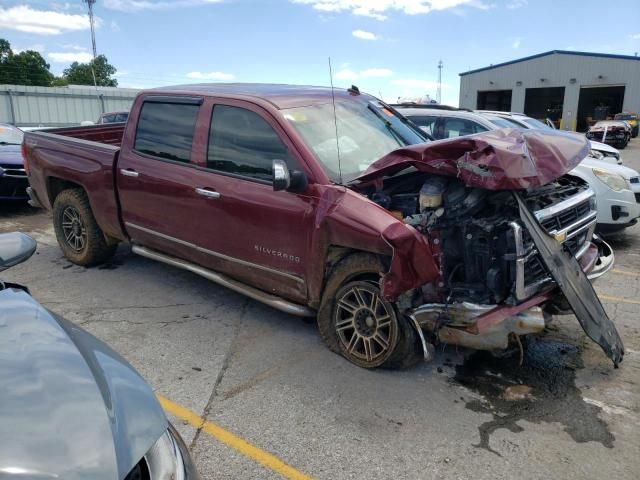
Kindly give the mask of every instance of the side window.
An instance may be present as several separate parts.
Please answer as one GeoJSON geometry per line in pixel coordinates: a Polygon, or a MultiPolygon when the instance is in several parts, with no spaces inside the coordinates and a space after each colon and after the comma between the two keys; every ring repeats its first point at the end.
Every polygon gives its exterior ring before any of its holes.
{"type": "Polygon", "coordinates": [[[119,113],[121,114],[117,114],[115,118],[115,122],[126,122],[128,118],[128,114],[126,113],[119,113]]]}
{"type": "Polygon", "coordinates": [[[294,162],[286,147],[278,135],[264,119],[254,112],[243,108],[223,105],[218,105],[214,107],[209,138],[209,143],[207,161],[207,167],[219,171],[268,181],[272,181],[272,160],[277,159],[284,160],[290,168],[294,168],[294,162]]]}
{"type": "Polygon", "coordinates": [[[104,115],[102,118],[102,123],[113,123],[115,120],[115,115],[104,115]]]}
{"type": "Polygon", "coordinates": [[[486,131],[487,129],[479,124],[470,120],[457,118],[445,118],[443,121],[443,134],[442,138],[453,138],[455,137],[469,135],[486,131]]]}
{"type": "Polygon", "coordinates": [[[435,138],[435,129],[437,117],[433,116],[411,116],[410,119],[413,122],[422,130],[429,134],[435,138]]]}
{"type": "Polygon", "coordinates": [[[145,102],[142,107],[137,127],[134,148],[137,152],[154,156],[159,158],[188,163],[190,162],[195,123],[199,108],[199,105],[145,102]]]}

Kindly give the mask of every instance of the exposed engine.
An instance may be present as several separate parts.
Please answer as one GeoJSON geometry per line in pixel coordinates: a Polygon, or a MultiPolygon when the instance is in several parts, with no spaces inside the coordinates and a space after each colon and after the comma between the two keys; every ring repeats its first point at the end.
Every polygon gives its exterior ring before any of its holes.
{"type": "MultiPolygon", "coordinates": [[[[517,303],[543,286],[550,278],[526,230],[520,223],[517,203],[511,191],[493,191],[466,187],[459,179],[433,176],[416,172],[387,180],[383,189],[368,195],[371,199],[428,236],[434,253],[439,260],[441,276],[439,283],[422,286],[422,292],[416,292],[415,303],[438,302],[442,303],[471,302],[478,304],[517,303]]],[[[588,185],[581,180],[567,175],[544,187],[522,193],[531,211],[540,213],[539,220],[548,232],[564,231],[593,212],[593,205],[590,197],[564,208],[567,199],[583,199],[578,194],[588,191],[588,185]],[[548,208],[562,204],[563,208],[548,208]]],[[[565,244],[574,254],[589,241],[592,233],[586,229],[571,236],[565,244]]]]}

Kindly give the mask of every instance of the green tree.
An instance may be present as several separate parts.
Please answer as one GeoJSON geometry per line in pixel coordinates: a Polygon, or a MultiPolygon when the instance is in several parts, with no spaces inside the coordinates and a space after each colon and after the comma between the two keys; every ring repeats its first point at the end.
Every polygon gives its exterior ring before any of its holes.
{"type": "Polygon", "coordinates": [[[0,39],[0,84],[10,84],[36,86],[49,86],[54,78],[50,71],[50,66],[38,52],[30,50],[24,51],[16,54],[12,50],[9,42],[4,39],[0,39]]]}
{"type": "Polygon", "coordinates": [[[116,79],[111,77],[118,71],[115,67],[108,63],[106,56],[100,55],[88,63],[83,63],[73,62],[63,73],[62,79],[56,79],[55,82],[65,81],[67,84],[86,85],[94,85],[94,80],[93,73],[95,73],[95,78],[97,86],[102,86],[117,87],[118,83],[116,79]]]}

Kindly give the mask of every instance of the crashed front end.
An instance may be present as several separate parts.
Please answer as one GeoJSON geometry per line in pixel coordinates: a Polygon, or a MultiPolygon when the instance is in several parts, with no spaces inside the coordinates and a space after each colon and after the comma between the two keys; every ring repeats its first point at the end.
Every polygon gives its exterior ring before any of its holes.
{"type": "Polygon", "coordinates": [[[389,227],[382,235],[394,250],[391,268],[382,280],[383,294],[397,304],[419,327],[423,342],[442,342],[483,350],[503,350],[519,336],[543,331],[547,315],[574,312],[587,334],[599,344],[616,365],[622,360],[623,346],[588,280],[602,276],[613,264],[613,253],[606,243],[594,236],[596,213],[594,193],[584,181],[566,174],[589,152],[586,141],[565,135],[505,130],[465,138],[412,147],[394,152],[373,165],[361,178],[361,187],[372,200],[390,211],[415,233],[411,239],[400,226],[389,227]],[[427,257],[433,264],[427,266],[427,257]]]}

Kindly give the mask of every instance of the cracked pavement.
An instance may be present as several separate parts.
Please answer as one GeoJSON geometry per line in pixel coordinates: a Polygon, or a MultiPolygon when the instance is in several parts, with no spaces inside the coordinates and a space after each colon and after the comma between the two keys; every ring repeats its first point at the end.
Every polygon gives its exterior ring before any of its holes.
{"type": "MultiPolygon", "coordinates": [[[[598,440],[576,441],[562,422],[519,419],[516,428],[498,428],[490,434],[489,444],[501,457],[479,447],[482,424],[502,415],[498,403],[456,380],[456,370],[469,352],[439,347],[434,362],[403,371],[367,371],[354,367],[324,347],[313,323],[283,314],[194,275],[132,254],[126,245],[120,246],[114,260],[107,267],[86,269],[69,264],[59,251],[48,214],[28,208],[1,206],[0,231],[22,230],[33,235],[40,245],[32,260],[3,273],[3,279],[28,285],[33,295],[44,305],[101,338],[133,364],[157,392],[273,454],[304,473],[320,479],[455,478],[494,479],[498,478],[637,479],[640,471],[640,304],[640,281],[640,225],[610,240],[616,254],[616,270],[595,284],[599,294],[627,301],[603,301],[620,332],[628,352],[620,369],[615,370],[598,347],[588,340],[573,317],[563,317],[553,324],[551,335],[580,349],[579,365],[567,364],[561,368],[575,370],[575,391],[604,424],[614,438],[611,449],[598,440]],[[482,402],[483,409],[468,408],[475,401],[482,402]]],[[[263,479],[280,477],[201,431],[174,418],[204,479],[263,479]]],[[[640,170],[640,139],[634,139],[622,154],[626,164],[640,170]]]]}

